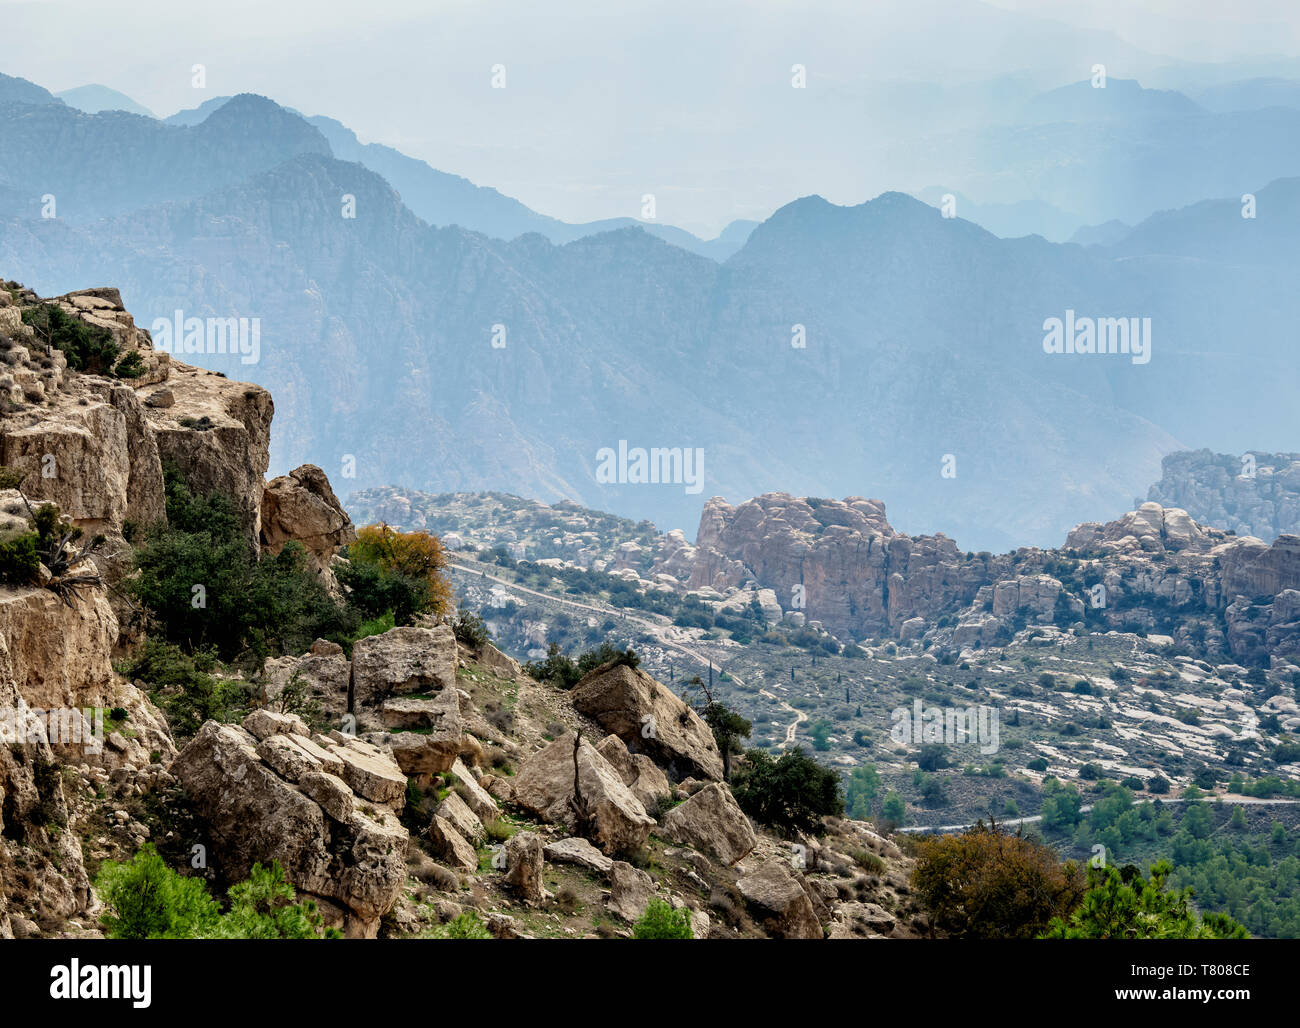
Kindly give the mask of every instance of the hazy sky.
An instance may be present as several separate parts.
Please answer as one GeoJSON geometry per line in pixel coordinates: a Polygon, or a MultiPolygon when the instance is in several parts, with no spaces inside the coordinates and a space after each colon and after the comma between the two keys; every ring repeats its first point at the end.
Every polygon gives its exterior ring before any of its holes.
{"type": "Polygon", "coordinates": [[[163,116],[212,96],[255,91],[307,113],[336,116],[366,140],[389,143],[442,169],[500,189],[547,214],[573,221],[639,214],[643,193],[655,194],[660,219],[708,235],[736,217],[762,218],[789,199],[815,192],[841,203],[857,203],[887,188],[924,189],[939,174],[917,162],[915,137],[937,130],[945,112],[974,119],[998,117],[997,103],[965,107],[964,83],[1020,74],[1029,90],[1085,79],[1093,62],[1104,61],[1115,76],[1189,88],[1212,77],[1199,69],[1189,83],[1155,81],[1171,63],[1300,56],[1300,5],[1294,0],[1098,0],[1088,3],[1035,0],[816,0],[800,3],[680,0],[501,2],[485,0],[377,0],[361,5],[333,0],[134,0],[124,7],[95,0],[0,0],[8,45],[0,69],[58,91],[96,81],[120,90],[163,116]],[[898,80],[946,84],[952,92],[919,100],[885,86],[898,80]],[[190,68],[199,62],[207,68],[207,89],[192,89],[190,68]],[[492,66],[505,65],[506,89],[492,89],[492,66]],[[806,67],[807,89],[791,88],[794,65],[806,67]]]}

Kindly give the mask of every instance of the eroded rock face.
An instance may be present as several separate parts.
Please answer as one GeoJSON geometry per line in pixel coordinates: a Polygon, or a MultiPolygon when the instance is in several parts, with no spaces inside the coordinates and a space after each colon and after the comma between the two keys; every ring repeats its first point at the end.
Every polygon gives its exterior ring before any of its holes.
{"type": "Polygon", "coordinates": [[[662,831],[668,838],[709,853],[725,864],[733,864],[748,855],[757,846],[757,837],[749,820],[739,807],[727,786],[721,783],[711,783],[663,816],[662,831]]]}
{"type": "Polygon", "coordinates": [[[21,698],[13,682],[0,675],[0,707],[6,730],[13,730],[16,739],[5,738],[0,751],[0,939],[61,932],[69,918],[86,916],[95,904],[76,833],[69,830],[70,816],[56,755],[47,742],[44,727],[35,713],[24,711],[21,698]]]}
{"type": "MultiPolygon", "coordinates": [[[[231,498],[254,547],[258,540],[264,476],[269,462],[269,436],[273,405],[266,390],[175,361],[154,349],[148,332],[137,328],[114,289],[89,289],[44,301],[29,291],[19,290],[17,303],[6,306],[0,320],[0,334],[12,340],[0,378],[0,394],[9,398],[0,420],[0,463],[28,472],[21,486],[31,498],[57,503],[63,513],[89,534],[104,534],[119,541],[127,521],[144,527],[165,516],[163,466],[174,463],[197,493],[220,491],[231,498]],[[136,378],[69,373],[66,355],[56,349],[47,353],[33,330],[21,321],[22,309],[48,302],[87,324],[111,332],[121,354],[135,353],[142,371],[136,378]],[[156,399],[164,391],[171,402],[156,399]]],[[[106,572],[126,571],[110,564],[106,572]]]]}
{"type": "Polygon", "coordinates": [[[611,664],[595,669],[582,679],[570,694],[575,709],[599,722],[606,730],[618,736],[634,752],[644,752],[678,778],[693,776],[719,780],[723,777],[723,762],[711,730],[697,714],[665,686],[638,669],[622,664],[611,664]]]}
{"type": "Polygon", "coordinates": [[[398,817],[405,794],[405,777],[390,757],[361,741],[336,734],[330,738],[300,734],[306,727],[290,716],[267,717],[265,710],[250,716],[243,727],[207,722],[170,766],[203,821],[227,876],[236,879],[246,877],[253,864],[280,861],[290,882],[300,891],[344,907],[346,934],[371,938],[377,933],[380,917],[396,903],[406,876],[405,857],[408,835],[398,817]]]}
{"type": "MultiPolygon", "coordinates": [[[[625,784],[617,771],[586,739],[582,739],[577,750],[578,784],[584,802],[590,840],[609,856],[634,851],[645,843],[655,822],[625,784]]],[[[571,832],[579,826],[579,818],[574,809],[574,733],[569,732],[523,762],[514,779],[514,802],[546,821],[565,825],[571,832]]]]}
{"type": "Polygon", "coordinates": [[[853,639],[896,630],[907,620],[919,616],[929,619],[956,600],[970,601],[978,587],[987,581],[984,566],[966,560],[953,541],[941,534],[913,538],[895,531],[886,519],[883,502],[852,496],[841,501],[798,498],[785,493],[770,493],[733,506],[718,498],[708,500],[702,513],[688,588],[710,587],[722,593],[751,579],[772,592],[783,608],[820,622],[832,633],[853,639]]]}
{"type": "Polygon", "coordinates": [[[1169,454],[1162,459],[1162,479],[1150,488],[1147,498],[1165,506],[1184,509],[1198,522],[1270,542],[1281,534],[1300,534],[1300,454],[1253,451],[1247,454],[1219,454],[1203,449],[1169,454]]]}

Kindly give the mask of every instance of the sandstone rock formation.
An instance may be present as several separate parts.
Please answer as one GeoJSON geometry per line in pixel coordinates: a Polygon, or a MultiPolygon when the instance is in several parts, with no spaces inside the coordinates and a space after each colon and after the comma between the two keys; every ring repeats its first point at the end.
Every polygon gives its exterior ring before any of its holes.
{"type": "Polygon", "coordinates": [[[1255,536],[1269,543],[1282,534],[1300,534],[1300,454],[1252,451],[1242,454],[1216,454],[1207,449],[1170,453],[1162,459],[1162,479],[1150,487],[1147,498],[1164,506],[1184,509],[1198,522],[1241,535],[1255,536]]]}

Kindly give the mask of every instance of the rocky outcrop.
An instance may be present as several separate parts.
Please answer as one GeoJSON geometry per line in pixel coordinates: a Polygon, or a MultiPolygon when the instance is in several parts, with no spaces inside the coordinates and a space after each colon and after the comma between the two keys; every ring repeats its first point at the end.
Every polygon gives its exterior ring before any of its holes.
{"type": "Polygon", "coordinates": [[[513,797],[516,804],[549,822],[563,825],[571,831],[583,827],[585,836],[608,855],[632,852],[644,844],[655,822],[625,784],[616,769],[585,739],[581,739],[575,753],[574,732],[565,734],[524,761],[513,780],[513,797]],[[581,795],[581,805],[575,801],[575,759],[577,767],[577,790],[581,795]]]}
{"type": "Polygon", "coordinates": [[[1207,449],[1171,453],[1162,458],[1162,479],[1150,487],[1147,498],[1164,506],[1185,509],[1198,523],[1271,542],[1282,534],[1300,535],[1300,454],[1253,451],[1234,455],[1214,453],[1207,449]]]}
{"type": "Polygon", "coordinates": [[[269,436],[273,405],[266,390],[175,361],[154,349],[148,332],[136,327],[115,289],[90,289],[45,301],[20,288],[16,302],[0,308],[0,343],[8,370],[0,375],[0,395],[7,396],[0,418],[0,463],[27,472],[22,485],[30,498],[56,502],[65,516],[87,531],[120,540],[128,523],[147,527],[165,516],[163,467],[174,464],[198,493],[220,492],[231,498],[254,547],[258,540],[264,476],[269,462],[269,436]],[[65,353],[44,346],[39,335],[21,320],[22,310],[48,302],[72,317],[111,334],[121,354],[137,354],[141,372],[134,377],[68,373],[65,353]],[[158,384],[164,383],[171,402],[158,401],[158,384]]]}
{"type": "Polygon", "coordinates": [[[822,623],[831,633],[854,639],[896,630],[907,620],[919,616],[929,619],[956,602],[969,602],[978,587],[989,580],[983,563],[966,560],[953,541],[942,535],[913,537],[896,532],[886,519],[883,502],[857,497],[835,500],[796,497],[772,492],[733,506],[716,497],[707,502],[701,517],[688,589],[710,588],[723,592],[751,580],[772,591],[784,610],[822,623]]]}
{"type": "Polygon", "coordinates": [[[571,691],[573,708],[597,721],[605,730],[619,736],[632,752],[644,752],[679,779],[691,776],[720,780],[723,775],[723,762],[711,730],[696,713],[665,686],[638,669],[619,663],[602,665],[584,677],[571,691]]]}
{"type": "Polygon", "coordinates": [[[246,876],[254,863],[280,862],[290,882],[301,892],[344,907],[346,934],[373,938],[381,916],[395,904],[406,876],[405,857],[408,834],[397,816],[404,802],[406,779],[392,759],[374,747],[336,732],[330,737],[311,735],[299,718],[259,711],[245,720],[243,727],[207,722],[170,766],[202,820],[224,874],[236,881],[246,876]]]}
{"type": "Polygon", "coordinates": [[[1186,551],[1194,553],[1205,552],[1226,538],[1225,533],[1206,528],[1193,521],[1185,510],[1165,507],[1148,501],[1114,521],[1104,524],[1093,522],[1081,524],[1068,534],[1064,548],[1088,554],[1101,553],[1160,553],[1186,551]]]}
{"type": "Polygon", "coordinates": [[[443,624],[432,628],[401,627],[359,640],[354,646],[352,668],[354,707],[378,705],[390,697],[424,694],[440,696],[448,692],[454,704],[457,654],[455,638],[450,626],[443,624]]]}
{"type": "Polygon", "coordinates": [[[265,485],[261,501],[261,544],[266,552],[276,554],[290,541],[301,542],[317,572],[332,578],[329,568],[331,559],[338,550],[356,539],[355,528],[334,493],[324,472],[316,465],[303,465],[286,475],[275,478],[265,485]]]}

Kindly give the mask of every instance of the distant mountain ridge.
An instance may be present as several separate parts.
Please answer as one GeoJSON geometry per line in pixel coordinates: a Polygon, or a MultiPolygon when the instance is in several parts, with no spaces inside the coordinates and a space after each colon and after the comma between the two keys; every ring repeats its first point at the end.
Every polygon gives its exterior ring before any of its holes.
{"type": "MultiPolygon", "coordinates": [[[[1161,217],[1184,238],[1179,255],[1158,246],[1127,252],[996,236],[897,192],[848,208],[810,196],[781,207],[722,265],[629,226],[557,246],[535,232],[505,242],[457,227],[431,228],[373,171],[338,159],[319,128],[259,97],[239,97],[194,126],[175,128],[126,114],[85,115],[57,105],[0,108],[0,132],[21,144],[1,172],[0,256],[44,293],[115,280],[145,325],[175,314],[260,319],[261,362],[199,354],[187,357],[274,388],[282,413],[272,455],[278,469],[315,462],[352,490],[390,484],[431,491],[499,489],[548,500],[564,499],[677,528],[697,524],[702,497],[682,487],[597,478],[598,452],[614,447],[703,450],[703,496],[750,497],[781,488],[806,495],[887,495],[894,523],[907,530],[942,531],[968,549],[1055,542],[1076,522],[1108,516],[1155,478],[1163,454],[1190,446],[1286,448],[1296,429],[1297,370],[1288,345],[1300,311],[1292,267],[1266,246],[1252,263],[1220,259],[1221,233],[1241,230],[1247,250],[1263,225],[1242,220],[1204,225],[1195,207],[1161,217]],[[1055,356],[1042,350],[1044,320],[1067,315],[1151,318],[1155,358],[1140,368],[1123,356],[1055,356]],[[59,218],[36,216],[51,166],[58,168],[59,218]],[[356,218],[344,214],[342,197],[354,197],[356,218]],[[122,141],[154,158],[130,158],[122,141]],[[158,182],[147,171],[174,169],[158,182]]],[[[1265,211],[1286,210],[1300,183],[1286,180],[1258,190],[1265,211]]]]}

